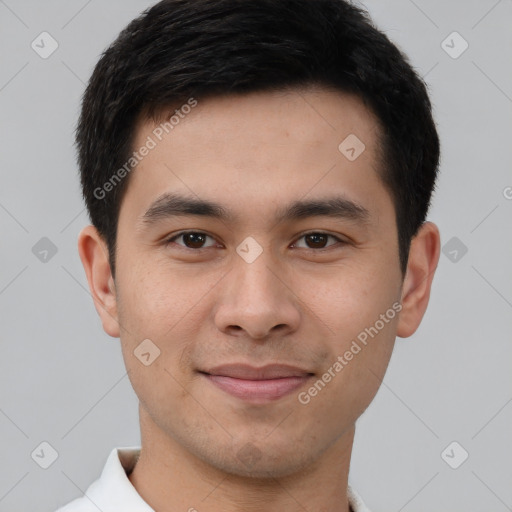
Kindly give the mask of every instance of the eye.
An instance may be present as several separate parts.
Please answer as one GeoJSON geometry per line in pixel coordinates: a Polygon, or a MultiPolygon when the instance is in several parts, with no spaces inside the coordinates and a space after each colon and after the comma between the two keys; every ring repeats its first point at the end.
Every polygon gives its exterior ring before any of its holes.
{"type": "MultiPolygon", "coordinates": [[[[215,239],[203,232],[190,231],[179,233],[164,241],[164,244],[167,246],[174,243],[186,249],[199,250],[215,246],[215,239]],[[213,241],[209,245],[205,245],[207,239],[211,239],[213,241]],[[175,242],[180,239],[182,243],[175,242]]],[[[335,236],[327,233],[319,232],[311,232],[302,235],[298,240],[304,239],[306,244],[306,245],[299,246],[297,242],[293,244],[293,247],[299,248],[323,250],[338,244],[345,244],[346,242],[335,236]],[[335,243],[328,244],[329,239],[333,240],[335,243]]]]}
{"type": "Polygon", "coordinates": [[[166,246],[170,244],[175,242],[175,240],[182,239],[184,244],[176,244],[189,249],[201,249],[213,246],[214,244],[207,246],[203,246],[208,238],[214,240],[213,238],[205,233],[201,232],[196,232],[190,231],[188,232],[183,232],[173,236],[165,241],[166,246]]]}
{"type": "Polygon", "coordinates": [[[345,242],[336,236],[321,232],[311,232],[302,235],[298,240],[304,239],[309,246],[303,247],[305,246],[299,247],[296,242],[294,245],[296,247],[310,249],[323,249],[331,247],[332,245],[336,245],[336,243],[327,245],[328,238],[332,239],[336,242],[345,243],[345,242]]]}

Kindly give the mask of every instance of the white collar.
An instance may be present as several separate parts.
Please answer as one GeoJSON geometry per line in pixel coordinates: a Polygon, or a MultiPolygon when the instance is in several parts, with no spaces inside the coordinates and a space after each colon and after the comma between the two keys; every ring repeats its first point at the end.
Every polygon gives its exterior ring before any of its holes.
{"type": "MultiPolygon", "coordinates": [[[[71,502],[55,512],[100,512],[155,512],[142,498],[130,481],[127,475],[132,471],[140,452],[140,446],[116,447],[111,451],[100,477],[90,485],[83,496],[71,502]]],[[[370,512],[354,489],[349,484],[348,489],[348,499],[353,512],[370,512]]]]}

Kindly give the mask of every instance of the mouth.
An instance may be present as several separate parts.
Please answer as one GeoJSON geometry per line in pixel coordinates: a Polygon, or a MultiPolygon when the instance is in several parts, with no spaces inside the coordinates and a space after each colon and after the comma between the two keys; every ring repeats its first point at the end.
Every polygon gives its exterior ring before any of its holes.
{"type": "Polygon", "coordinates": [[[258,368],[242,364],[229,364],[199,372],[213,385],[219,389],[237,398],[254,403],[263,403],[280,399],[302,386],[312,378],[314,374],[303,369],[285,365],[269,365],[258,368]]]}

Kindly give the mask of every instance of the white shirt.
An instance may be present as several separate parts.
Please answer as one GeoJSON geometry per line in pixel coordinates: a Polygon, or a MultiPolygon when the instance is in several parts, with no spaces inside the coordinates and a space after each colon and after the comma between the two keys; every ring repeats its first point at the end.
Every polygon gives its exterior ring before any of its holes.
{"type": "MultiPolygon", "coordinates": [[[[142,498],[131,483],[127,475],[131,472],[134,467],[140,451],[140,446],[114,448],[110,454],[100,477],[90,485],[83,496],[74,500],[63,507],[60,508],[55,512],[155,512],[142,498]]],[[[353,512],[370,512],[353,488],[348,485],[348,499],[353,512]]]]}

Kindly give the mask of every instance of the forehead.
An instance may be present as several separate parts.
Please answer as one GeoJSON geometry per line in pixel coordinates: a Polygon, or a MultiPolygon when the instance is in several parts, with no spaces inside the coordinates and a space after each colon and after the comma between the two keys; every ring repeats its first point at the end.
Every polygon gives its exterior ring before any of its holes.
{"type": "Polygon", "coordinates": [[[379,163],[379,126],[375,117],[357,97],[323,89],[307,89],[214,97],[203,100],[195,97],[196,104],[192,109],[176,107],[159,121],[143,119],[138,123],[133,147],[135,151],[151,142],[152,148],[131,173],[126,200],[139,211],[146,211],[152,202],[168,192],[175,192],[232,206],[231,210],[244,210],[253,217],[258,210],[263,215],[268,208],[278,211],[280,206],[307,196],[318,197],[335,191],[360,204],[390,200],[378,175],[379,163]]]}

